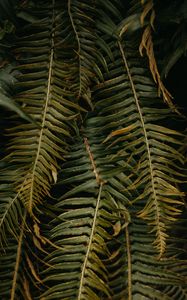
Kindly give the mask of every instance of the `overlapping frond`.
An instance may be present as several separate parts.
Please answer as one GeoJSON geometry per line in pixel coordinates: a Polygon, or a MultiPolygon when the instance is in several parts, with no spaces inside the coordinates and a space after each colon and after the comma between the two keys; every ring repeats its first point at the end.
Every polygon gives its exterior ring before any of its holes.
{"type": "MultiPolygon", "coordinates": [[[[186,276],[187,272],[184,230],[186,222],[176,225],[176,221],[179,217],[183,208],[183,194],[180,190],[180,183],[185,182],[184,159],[182,152],[184,136],[176,130],[175,114],[158,96],[158,79],[159,73],[155,76],[155,62],[151,27],[155,18],[152,1],[94,0],[90,2],[83,0],[77,0],[20,1],[18,16],[23,28],[16,29],[16,36],[12,52],[16,59],[14,75],[18,78],[14,81],[10,93],[21,109],[18,115],[11,112],[6,132],[6,146],[8,141],[8,153],[0,163],[1,168],[0,181],[0,292],[1,299],[82,300],[120,300],[124,299],[133,300],[184,300],[186,296],[186,276]],[[147,52],[149,59],[142,57],[139,50],[143,53],[144,48],[147,52]],[[145,28],[143,39],[141,27],[144,22],[145,28]],[[25,119],[20,118],[22,112],[25,119]]],[[[11,81],[15,77],[2,71],[5,81],[11,81]]]]}
{"type": "Polygon", "coordinates": [[[68,68],[68,63],[72,56],[66,58],[67,62],[65,64],[66,46],[62,52],[61,47],[66,36],[66,24],[62,16],[58,1],[50,1],[41,7],[38,4],[32,13],[39,19],[32,24],[27,25],[19,34],[17,41],[17,47],[13,50],[18,57],[19,64],[17,68],[20,74],[17,77],[18,81],[15,85],[16,89],[16,93],[15,100],[20,103],[26,113],[30,114],[36,122],[31,124],[15,123],[14,127],[9,130],[9,135],[12,139],[8,149],[10,153],[5,159],[11,167],[7,167],[4,171],[4,176],[14,184],[14,190],[17,194],[17,200],[22,201],[31,214],[33,209],[36,204],[41,202],[44,196],[49,194],[50,185],[56,181],[57,168],[58,168],[57,160],[62,158],[67,149],[67,145],[64,138],[69,137],[72,129],[74,120],[80,108],[71,97],[71,93],[66,85],[66,77],[72,76],[71,72],[68,68]],[[16,172],[16,177],[12,176],[12,172],[16,172]]]}
{"type": "Polygon", "coordinates": [[[85,132],[83,138],[76,141],[76,144],[72,147],[72,151],[68,156],[68,161],[63,166],[62,178],[59,182],[59,186],[61,196],[57,202],[56,207],[60,212],[51,224],[50,238],[60,249],[50,253],[46,260],[51,267],[42,274],[45,276],[44,282],[50,287],[43,295],[43,299],[61,299],[62,295],[66,299],[100,299],[105,296],[112,300],[107,283],[108,279],[108,275],[104,261],[109,256],[109,250],[106,243],[112,239],[113,229],[113,225],[117,222],[118,216],[118,201],[122,201],[125,205],[129,200],[127,196],[128,192],[124,194],[117,191],[117,187],[123,187],[118,177],[121,172],[121,166],[113,170],[113,164],[107,163],[109,156],[105,150],[98,136],[94,138],[94,133],[85,132]],[[68,190],[62,193],[64,187],[68,190]]]}
{"type": "Polygon", "coordinates": [[[35,289],[38,289],[37,285],[42,283],[37,275],[35,270],[34,265],[31,261],[30,254],[35,249],[30,250],[28,246],[28,234],[26,238],[26,232],[28,232],[28,229],[26,221],[26,215],[24,212],[24,216],[19,228],[20,229],[16,228],[16,237],[9,236],[6,240],[6,244],[0,251],[0,295],[1,299],[12,299],[10,300],[19,299],[32,299],[31,294],[33,294],[30,290],[34,283],[35,289]]]}
{"type": "Polygon", "coordinates": [[[158,87],[158,94],[163,96],[164,101],[174,110],[176,110],[172,101],[172,97],[171,95],[164,85],[159,71],[157,61],[155,57],[155,52],[153,38],[155,15],[155,4],[153,0],[141,1],[130,1],[130,8],[126,18],[121,22],[117,28],[117,32],[120,38],[125,34],[129,34],[133,31],[139,30],[140,34],[141,34],[143,28],[142,38],[139,47],[140,54],[143,56],[145,51],[147,56],[149,60],[149,67],[154,80],[158,87]]]}
{"type": "MultiPolygon", "coordinates": [[[[174,265],[181,265],[185,262],[176,258],[167,258],[160,261],[157,260],[155,250],[152,245],[154,238],[154,234],[147,234],[147,225],[139,219],[132,217],[133,222],[123,229],[118,237],[115,244],[119,245],[114,254],[108,263],[110,278],[110,286],[114,293],[114,297],[112,299],[160,299],[176,299],[174,295],[174,291],[178,291],[178,295],[183,299],[185,291],[185,276],[179,271],[173,269],[174,265]],[[120,257],[122,249],[123,246],[123,264],[120,257]],[[125,279],[123,282],[121,278],[125,279]]],[[[131,217],[133,214],[131,211],[131,217]]]]}
{"type": "MultiPolygon", "coordinates": [[[[19,289],[17,289],[20,284],[18,277],[18,273],[20,272],[20,264],[16,264],[16,260],[18,262],[19,257],[20,259],[20,253],[17,257],[18,251],[18,244],[16,240],[13,239],[8,241],[7,246],[0,254],[0,279],[1,277],[0,284],[0,295],[2,299],[15,299],[15,297],[17,297],[19,293],[19,289]],[[19,265],[19,271],[18,269],[18,265],[19,265]]],[[[21,244],[21,239],[20,242],[21,244]]]]}
{"type": "Polygon", "coordinates": [[[86,100],[90,101],[90,83],[92,79],[95,75],[94,69],[96,57],[96,37],[94,28],[95,26],[95,20],[94,22],[95,14],[94,1],[89,2],[89,4],[85,1],[68,0],[67,6],[68,15],[74,36],[74,39],[77,45],[74,49],[76,57],[75,66],[75,70],[74,75],[76,79],[75,85],[72,86],[78,98],[82,96],[86,97],[86,100]]]}
{"type": "Polygon", "coordinates": [[[159,261],[157,255],[157,251],[153,246],[155,238],[155,232],[150,233],[146,223],[137,217],[137,212],[143,208],[147,199],[142,199],[135,210],[132,199],[137,197],[137,189],[128,191],[128,186],[133,184],[128,175],[131,170],[131,166],[123,161],[124,156],[123,149],[118,145],[104,147],[103,136],[107,126],[102,126],[103,130],[99,130],[98,117],[87,118],[87,128],[84,132],[82,138],[78,139],[68,156],[68,160],[63,166],[63,170],[59,180],[58,194],[62,195],[57,201],[54,208],[57,213],[50,225],[51,229],[48,236],[60,249],[53,249],[46,258],[46,263],[51,266],[42,272],[45,284],[50,287],[42,294],[43,299],[61,299],[62,295],[66,299],[130,299],[162,299],[166,297],[171,300],[170,296],[165,293],[166,289],[183,289],[185,276],[173,269],[174,264],[178,265],[183,262],[175,258],[166,258],[159,261]],[[115,154],[121,152],[121,156],[115,154]]]}
{"type": "Polygon", "coordinates": [[[123,145],[123,152],[128,153],[129,157],[127,160],[129,165],[132,157],[138,162],[134,170],[135,180],[130,189],[137,189],[140,194],[136,200],[147,199],[147,203],[144,209],[140,212],[139,216],[148,220],[148,223],[153,226],[156,237],[155,245],[161,255],[165,249],[166,229],[169,223],[175,219],[181,210],[176,206],[183,203],[181,199],[183,194],[179,191],[175,185],[177,181],[176,176],[180,176],[180,167],[183,163],[183,158],[177,149],[181,142],[180,134],[176,131],[158,124],[160,118],[168,116],[171,112],[165,108],[158,108],[158,100],[155,86],[149,77],[143,62],[139,66],[140,58],[136,59],[135,54],[134,45],[128,42],[124,45],[123,41],[118,41],[118,48],[114,47],[115,65],[110,65],[112,71],[109,78],[102,84],[98,85],[95,94],[97,101],[96,108],[100,111],[98,119],[103,124],[108,121],[107,129],[111,128],[111,132],[105,141],[111,140],[111,145],[121,142],[123,145]]]}

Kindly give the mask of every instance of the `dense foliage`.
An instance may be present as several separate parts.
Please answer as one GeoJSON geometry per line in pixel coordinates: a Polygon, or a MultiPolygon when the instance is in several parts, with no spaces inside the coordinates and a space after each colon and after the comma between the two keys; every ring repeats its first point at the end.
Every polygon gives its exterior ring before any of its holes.
{"type": "Polygon", "coordinates": [[[187,1],[134,0],[130,1],[116,0],[25,0],[0,0],[0,39],[1,43],[0,58],[0,103],[1,107],[0,180],[0,298],[5,300],[30,299],[96,300],[103,299],[124,300],[187,300],[187,277],[185,189],[186,177],[185,159],[186,147],[185,131],[186,121],[176,99],[173,99],[163,82],[177,62],[184,56],[187,48],[187,1]]]}

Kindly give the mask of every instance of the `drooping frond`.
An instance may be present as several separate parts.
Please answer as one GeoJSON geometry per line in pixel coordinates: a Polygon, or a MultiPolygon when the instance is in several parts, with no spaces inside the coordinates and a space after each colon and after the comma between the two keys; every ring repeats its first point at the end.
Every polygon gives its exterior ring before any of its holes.
{"type": "Polygon", "coordinates": [[[10,153],[5,159],[11,167],[8,167],[4,172],[7,182],[10,176],[10,180],[14,185],[17,201],[22,201],[32,215],[34,205],[41,202],[45,195],[49,195],[50,185],[55,182],[58,166],[57,160],[62,159],[67,150],[67,144],[64,139],[69,137],[72,129],[74,121],[80,108],[72,98],[72,94],[69,90],[65,79],[72,75],[71,70],[68,66],[71,59],[71,52],[67,57],[66,41],[64,41],[67,33],[66,22],[61,15],[61,10],[62,6],[56,1],[49,1],[44,5],[36,5],[33,10],[33,14],[38,19],[33,23],[28,25],[20,32],[16,42],[17,46],[14,51],[17,56],[19,65],[17,67],[20,73],[17,77],[15,100],[20,103],[26,113],[30,114],[35,121],[35,124],[16,124],[9,130],[9,134],[12,138],[9,148],[10,153]],[[14,179],[12,175],[12,172],[17,173],[14,179]],[[63,44],[64,50],[60,51],[63,44]]]}
{"type": "MultiPolygon", "coordinates": [[[[17,230],[21,224],[22,216],[23,218],[23,213],[24,209],[22,203],[19,203],[18,199],[19,195],[19,193],[12,193],[12,190],[14,186],[12,184],[4,183],[5,184],[1,184],[1,189],[0,196],[1,194],[0,213],[0,243],[2,247],[4,243],[5,240],[6,242],[6,236],[7,232],[15,236],[17,235],[17,230]]],[[[8,180],[5,178],[3,178],[4,181],[8,180]]],[[[15,171],[15,179],[17,175],[15,171]]],[[[13,176],[13,171],[12,174],[13,176]]]]}
{"type": "Polygon", "coordinates": [[[20,237],[19,246],[16,240],[8,241],[7,246],[3,251],[1,249],[0,258],[0,293],[1,299],[15,299],[18,295],[19,291],[18,287],[20,283],[20,277],[18,280],[18,275],[20,271],[20,266],[19,262],[20,256],[21,239],[20,237]]]}
{"type": "Polygon", "coordinates": [[[62,178],[59,182],[61,196],[57,202],[56,207],[59,211],[59,215],[52,221],[49,237],[60,249],[50,253],[45,261],[51,266],[43,273],[45,284],[50,287],[43,295],[43,299],[61,299],[62,295],[66,299],[100,299],[105,296],[112,300],[107,284],[108,273],[105,266],[104,261],[109,255],[107,244],[112,237],[113,227],[118,218],[118,201],[122,201],[125,205],[129,200],[127,196],[128,192],[124,194],[117,191],[117,187],[124,187],[120,182],[120,175],[121,169],[120,164],[117,169],[113,170],[113,164],[107,163],[109,159],[99,137],[95,138],[90,127],[90,132],[85,132],[83,138],[77,140],[68,157],[68,161],[63,166],[62,178]],[[67,191],[63,194],[63,187],[66,187],[67,191]]]}
{"type": "Polygon", "coordinates": [[[6,233],[6,242],[0,250],[0,295],[1,299],[8,299],[12,300],[21,299],[25,300],[36,299],[43,284],[43,283],[38,274],[38,263],[43,264],[42,257],[40,252],[43,251],[39,245],[39,240],[37,241],[36,233],[32,232],[32,226],[31,228],[32,221],[24,210],[22,219],[19,229],[18,226],[15,229],[14,236],[6,233]]]}
{"type": "Polygon", "coordinates": [[[158,69],[155,57],[154,50],[153,42],[152,37],[152,29],[150,25],[148,25],[145,29],[142,36],[142,40],[139,49],[140,53],[143,57],[143,50],[145,49],[147,55],[149,59],[149,66],[154,80],[158,85],[159,95],[162,94],[165,102],[173,109],[175,110],[174,106],[172,102],[172,97],[171,95],[164,85],[161,79],[161,76],[158,70],[158,69]]]}
{"type": "Polygon", "coordinates": [[[113,291],[114,297],[111,299],[130,299],[128,300],[137,299],[158,300],[165,299],[169,300],[176,299],[173,292],[178,290],[178,295],[184,300],[185,291],[185,276],[178,270],[174,270],[173,265],[179,266],[185,263],[181,260],[176,258],[166,258],[160,261],[156,258],[156,252],[152,245],[154,238],[154,234],[148,234],[147,225],[139,219],[133,216],[133,211],[131,211],[131,218],[132,222],[122,229],[118,237],[116,237],[116,241],[112,242],[114,247],[118,246],[114,254],[108,262],[108,266],[110,281],[110,286],[113,291]],[[123,250],[123,264],[120,256],[123,250]]]}
{"type": "MultiPolygon", "coordinates": [[[[136,210],[131,203],[132,199],[137,197],[137,192],[132,190],[132,195],[128,190],[128,186],[133,184],[128,175],[131,170],[130,165],[123,162],[124,154],[121,147],[116,145],[105,147],[103,136],[107,126],[102,126],[103,130],[99,130],[99,117],[92,117],[87,119],[87,128],[80,139],[76,141],[64,165],[57,193],[62,195],[57,201],[55,208],[56,215],[50,225],[51,229],[47,236],[60,249],[54,249],[46,258],[46,263],[51,266],[41,273],[45,284],[50,287],[42,294],[43,299],[61,299],[62,295],[66,299],[113,299],[120,300],[124,298],[133,299],[156,299],[161,300],[166,295],[165,290],[170,285],[171,289],[178,287],[183,288],[184,276],[175,272],[172,265],[179,264],[181,260],[165,258],[159,261],[157,255],[157,251],[153,246],[155,238],[155,232],[150,233],[146,223],[137,217],[137,212],[144,207],[146,199],[142,199],[136,210]],[[106,291],[107,281],[109,286],[106,291]]],[[[106,125],[109,123],[105,118],[106,125]]],[[[173,299],[168,296],[168,300],[173,299]]]]}
{"type": "MultiPolygon", "coordinates": [[[[166,105],[158,95],[158,83],[160,76],[157,67],[157,57],[153,24],[159,28],[157,14],[160,7],[166,7],[160,1],[142,0],[125,1],[119,0],[101,0],[85,1],[36,0],[32,1],[15,1],[18,5],[17,20],[24,28],[16,27],[13,45],[8,55],[15,58],[15,70],[7,73],[4,61],[0,73],[0,84],[10,83],[11,88],[5,96],[12,95],[15,103],[21,107],[18,114],[12,105],[13,112],[8,112],[5,141],[1,141],[0,149],[3,159],[0,164],[0,298],[15,300],[51,300],[123,300],[186,300],[186,276],[187,272],[185,227],[186,220],[182,221],[181,211],[184,205],[183,194],[180,190],[180,183],[185,184],[186,176],[184,166],[184,136],[176,130],[178,125],[175,112],[166,105]],[[142,56],[144,49],[148,57],[142,56]],[[26,119],[19,118],[22,114],[26,119]]],[[[3,2],[7,8],[12,1],[3,2]]]]}
{"type": "MultiPolygon", "coordinates": [[[[148,197],[146,206],[140,214],[140,216],[148,219],[151,225],[156,225],[157,229],[155,228],[157,238],[155,244],[162,255],[164,249],[165,229],[170,222],[174,220],[176,216],[180,213],[180,209],[175,206],[183,203],[181,198],[183,194],[179,191],[175,185],[177,181],[176,176],[180,177],[180,170],[171,160],[178,160],[177,166],[183,163],[183,159],[179,152],[178,153],[175,146],[180,145],[180,134],[175,131],[159,125],[151,123],[147,118],[149,118],[149,113],[146,114],[146,108],[141,108],[140,96],[142,91],[143,104],[146,106],[147,89],[143,87],[141,79],[137,84],[133,83],[133,77],[127,61],[126,64],[127,72],[131,83],[141,123],[142,131],[143,129],[147,155],[144,156],[144,150],[140,148],[137,151],[138,155],[142,155],[138,163],[138,178],[135,182],[136,188],[143,187],[144,191],[139,199],[148,197]],[[152,210],[153,208],[155,211],[155,216],[152,210]],[[146,171],[147,166],[149,170],[146,171]],[[176,204],[172,206],[173,203],[176,204]]],[[[131,142],[134,147],[141,146],[142,140],[135,143],[131,142]]],[[[125,62],[125,56],[123,51],[122,54],[125,62]]],[[[139,128],[134,132],[138,134],[139,128]]],[[[150,112],[153,112],[152,108],[150,108],[150,112]]]]}
{"type": "Polygon", "coordinates": [[[174,220],[181,210],[175,206],[182,203],[181,197],[182,195],[175,185],[177,179],[172,178],[180,175],[180,163],[182,168],[183,159],[182,155],[177,151],[177,147],[181,142],[179,133],[158,124],[160,118],[168,116],[169,110],[158,108],[156,88],[151,80],[147,77],[148,73],[143,62],[139,66],[140,57],[136,57],[133,43],[126,42],[126,47],[122,41],[118,41],[118,48],[114,47],[115,59],[115,66],[111,64],[111,76],[102,84],[98,85],[95,94],[97,102],[96,107],[99,112],[98,123],[101,119],[102,124],[108,119],[108,128],[112,129],[106,141],[111,140],[111,145],[120,142],[124,143],[121,152],[127,152],[130,158],[126,158],[129,164],[132,157],[138,162],[134,170],[135,179],[134,183],[130,188],[136,188],[140,194],[136,200],[147,199],[147,203],[145,207],[139,215],[143,218],[147,219],[149,224],[153,226],[156,237],[155,245],[158,249],[159,253],[162,255],[165,249],[166,229],[169,223],[174,220]]]}
{"type": "Polygon", "coordinates": [[[70,24],[72,28],[72,33],[74,36],[74,44],[76,41],[76,46],[74,50],[76,57],[75,64],[74,69],[75,67],[74,75],[76,79],[74,84],[71,88],[75,90],[76,97],[80,98],[82,96],[90,101],[90,83],[92,79],[95,75],[94,69],[96,62],[96,45],[95,24],[94,20],[95,16],[94,0],[91,0],[88,5],[87,1],[83,1],[67,0],[67,10],[70,24]]]}
{"type": "Polygon", "coordinates": [[[144,49],[149,60],[149,67],[154,80],[158,87],[158,92],[159,96],[162,95],[164,100],[172,109],[176,110],[172,101],[172,97],[171,95],[164,85],[157,65],[157,61],[155,57],[155,52],[154,48],[153,35],[154,29],[155,15],[154,0],[140,1],[131,1],[131,6],[129,10],[128,16],[122,21],[122,25],[119,25],[117,31],[119,34],[120,38],[126,33],[137,30],[143,29],[142,38],[139,46],[139,50],[142,57],[144,54],[144,49]]]}
{"type": "MultiPolygon", "coordinates": [[[[138,299],[144,297],[143,299],[162,299],[165,294],[164,290],[171,284],[172,287],[180,286],[182,289],[184,277],[174,272],[172,268],[174,263],[179,263],[176,258],[172,260],[167,258],[159,261],[157,251],[153,246],[155,239],[155,232],[150,233],[146,223],[138,218],[137,214],[145,205],[147,198],[141,200],[136,210],[132,200],[137,198],[139,189],[134,188],[129,191],[128,187],[133,185],[130,175],[133,168],[127,160],[132,161],[137,173],[135,161],[132,156],[129,160],[129,152],[121,145],[114,143],[111,147],[110,140],[106,141],[107,146],[103,142],[111,125],[108,115],[100,119],[100,116],[88,117],[86,123],[86,127],[68,155],[67,162],[63,165],[57,193],[61,195],[55,206],[56,215],[50,225],[51,229],[47,237],[60,248],[52,251],[46,258],[46,263],[51,266],[42,272],[45,284],[50,287],[42,294],[43,299],[61,299],[62,295],[66,299],[121,299],[125,297],[129,299],[138,299]],[[100,124],[101,120],[103,121],[101,130],[100,124]],[[109,287],[106,291],[108,281],[109,287]]],[[[99,113],[103,113],[102,106],[99,113]]],[[[116,120],[113,115],[113,123],[116,120]]],[[[122,129],[121,133],[126,132],[122,129]]]]}

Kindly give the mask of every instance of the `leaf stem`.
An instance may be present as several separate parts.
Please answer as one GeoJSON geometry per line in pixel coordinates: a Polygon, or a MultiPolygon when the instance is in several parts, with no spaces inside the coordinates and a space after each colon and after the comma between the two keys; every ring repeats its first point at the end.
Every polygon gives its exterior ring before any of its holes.
{"type": "Polygon", "coordinates": [[[78,33],[76,29],[76,28],[73,18],[71,10],[71,0],[68,0],[68,12],[70,19],[72,27],[76,37],[78,47],[77,56],[78,54],[79,64],[79,85],[78,98],[80,98],[82,91],[82,78],[81,61],[81,45],[78,33]]]}
{"type": "Polygon", "coordinates": [[[84,262],[82,266],[81,277],[80,281],[80,285],[79,289],[78,296],[77,300],[81,300],[82,291],[84,283],[85,273],[89,256],[91,249],[92,244],[95,230],[97,217],[100,203],[102,190],[103,184],[104,183],[101,183],[99,189],[99,191],[97,199],[95,211],[92,227],[90,237],[84,262]]]}
{"type": "MultiPolygon", "coordinates": [[[[35,179],[35,174],[38,162],[40,157],[40,153],[42,144],[42,140],[44,133],[46,118],[47,114],[47,110],[51,99],[51,85],[52,71],[54,56],[54,34],[51,30],[51,48],[49,66],[49,71],[47,83],[47,91],[44,109],[43,115],[41,128],[39,137],[38,146],[38,147],[34,164],[32,170],[31,179],[30,190],[28,207],[28,211],[32,214],[33,200],[34,189],[35,179]]],[[[52,26],[53,29],[54,19],[54,10],[55,0],[52,0],[53,6],[52,26]]]]}
{"type": "Polygon", "coordinates": [[[125,228],[126,241],[127,253],[128,269],[128,300],[132,300],[132,269],[131,252],[130,239],[128,227],[127,225],[125,228]]]}
{"type": "Polygon", "coordinates": [[[11,290],[11,295],[10,300],[14,300],[15,298],[16,286],[18,277],[18,273],[20,264],[22,248],[23,236],[25,228],[26,212],[25,212],[21,226],[20,235],[19,235],[17,251],[16,257],[16,261],[14,270],[13,279],[11,290]]]}
{"type": "Polygon", "coordinates": [[[104,181],[101,179],[96,167],[96,166],[93,155],[91,151],[90,146],[88,142],[88,140],[85,136],[84,141],[84,143],[86,147],[87,153],[88,151],[89,156],[93,169],[94,174],[96,178],[97,183],[100,184],[104,181]]]}

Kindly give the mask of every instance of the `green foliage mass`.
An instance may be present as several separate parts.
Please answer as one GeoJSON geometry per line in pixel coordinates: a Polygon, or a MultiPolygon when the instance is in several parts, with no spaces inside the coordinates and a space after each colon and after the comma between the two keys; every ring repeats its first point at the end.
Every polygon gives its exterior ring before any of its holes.
{"type": "Polygon", "coordinates": [[[0,180],[0,299],[5,300],[100,300],[187,300],[187,275],[185,189],[186,178],[185,157],[185,119],[164,85],[162,80],[186,51],[187,43],[185,1],[134,0],[130,1],[114,0],[48,0],[4,1],[0,0],[0,103],[1,107],[0,180]]]}

